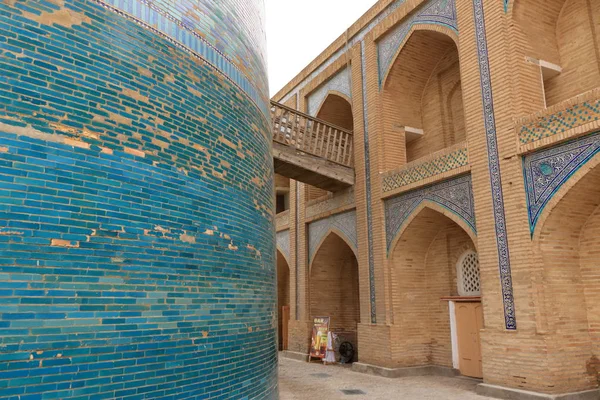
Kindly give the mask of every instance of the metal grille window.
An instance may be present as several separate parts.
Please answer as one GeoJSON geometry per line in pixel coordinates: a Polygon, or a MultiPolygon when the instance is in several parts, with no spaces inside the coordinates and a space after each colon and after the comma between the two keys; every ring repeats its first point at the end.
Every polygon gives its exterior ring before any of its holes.
{"type": "Polygon", "coordinates": [[[457,272],[458,292],[460,296],[480,296],[481,292],[480,287],[480,272],[479,261],[477,253],[473,251],[468,251],[462,255],[457,265],[457,272]]]}

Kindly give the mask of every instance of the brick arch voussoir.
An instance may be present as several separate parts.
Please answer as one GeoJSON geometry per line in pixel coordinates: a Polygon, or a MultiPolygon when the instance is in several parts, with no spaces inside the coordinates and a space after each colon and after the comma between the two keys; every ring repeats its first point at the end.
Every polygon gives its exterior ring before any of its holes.
{"type": "Polygon", "coordinates": [[[443,34],[453,40],[459,52],[459,65],[460,63],[460,51],[458,34],[448,27],[442,25],[421,23],[412,26],[406,36],[402,41],[388,68],[385,72],[382,82],[381,88],[384,90],[387,84],[390,73],[396,62],[400,56],[404,48],[410,39],[416,32],[423,31],[430,31],[443,34]]]}
{"type": "Polygon", "coordinates": [[[459,226],[471,239],[476,250],[478,249],[477,235],[461,217],[451,210],[431,200],[423,200],[413,211],[399,229],[390,245],[387,255],[388,259],[392,257],[399,241],[413,221],[420,215],[423,210],[429,209],[439,213],[446,217],[459,226]]]}
{"type": "Polygon", "coordinates": [[[347,236],[340,230],[334,227],[332,227],[325,233],[317,246],[315,251],[309,263],[309,276],[312,272],[312,266],[320,251],[324,243],[331,235],[335,235],[342,239],[348,247],[352,252],[358,261],[358,255],[357,250],[347,236]]]}

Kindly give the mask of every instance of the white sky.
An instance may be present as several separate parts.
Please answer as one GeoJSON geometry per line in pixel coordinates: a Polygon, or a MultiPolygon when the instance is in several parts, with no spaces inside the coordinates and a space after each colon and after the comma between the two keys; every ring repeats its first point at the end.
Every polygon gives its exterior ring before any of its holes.
{"type": "Polygon", "coordinates": [[[303,69],[372,6],[378,1],[376,0],[266,0],[266,5],[269,82],[271,97],[277,92],[303,69]]]}

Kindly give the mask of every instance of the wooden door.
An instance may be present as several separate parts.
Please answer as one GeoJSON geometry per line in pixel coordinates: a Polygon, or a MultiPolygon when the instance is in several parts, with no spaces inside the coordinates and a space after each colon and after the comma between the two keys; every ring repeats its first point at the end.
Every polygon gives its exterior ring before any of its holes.
{"type": "Polygon", "coordinates": [[[480,302],[458,302],[456,305],[456,314],[458,342],[459,360],[459,368],[462,375],[479,378],[483,378],[482,369],[482,362],[480,338],[479,332],[483,327],[483,314],[482,307],[480,302]]]}
{"type": "Polygon", "coordinates": [[[281,335],[281,350],[288,350],[288,334],[289,328],[290,310],[290,306],[283,306],[281,316],[282,314],[281,335]]]}

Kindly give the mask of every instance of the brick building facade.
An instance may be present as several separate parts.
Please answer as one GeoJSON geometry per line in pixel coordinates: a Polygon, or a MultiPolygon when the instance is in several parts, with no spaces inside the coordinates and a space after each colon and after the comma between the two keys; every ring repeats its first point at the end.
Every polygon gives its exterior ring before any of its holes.
{"type": "Polygon", "coordinates": [[[484,378],[480,391],[506,397],[522,389],[540,397],[572,393],[591,399],[600,398],[600,170],[600,25],[600,2],[592,0],[380,0],[272,99],[283,104],[354,132],[354,187],[333,193],[277,176],[275,187],[283,205],[277,216],[279,306],[290,305],[287,342],[287,355],[308,353],[312,316],[331,315],[333,327],[358,348],[356,368],[396,376],[413,373],[460,373],[484,378]],[[467,334],[475,344],[469,356],[467,334]]]}

